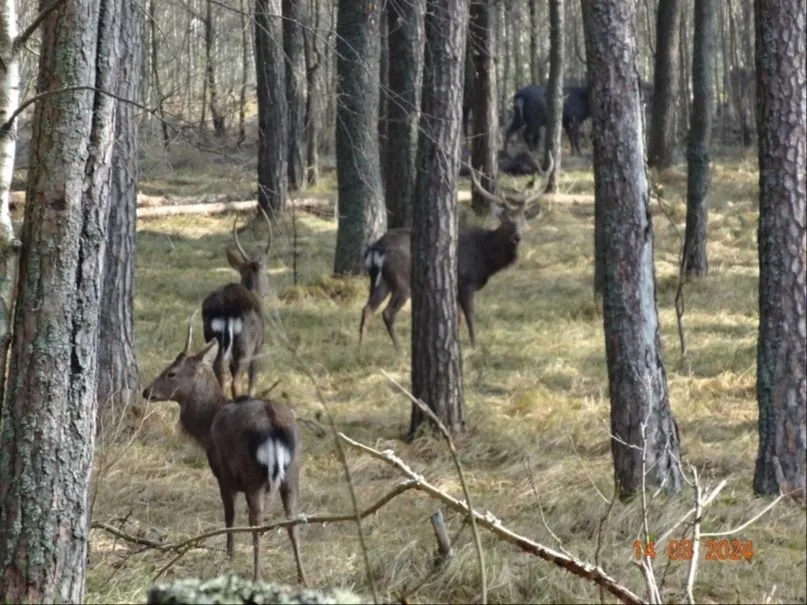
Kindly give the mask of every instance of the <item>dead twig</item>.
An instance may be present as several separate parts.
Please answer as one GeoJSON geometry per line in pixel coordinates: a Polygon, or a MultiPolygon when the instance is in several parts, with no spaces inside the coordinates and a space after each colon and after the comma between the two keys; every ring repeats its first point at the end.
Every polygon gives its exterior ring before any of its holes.
{"type": "MultiPolygon", "coordinates": [[[[221,528],[200,534],[180,542],[169,544],[157,544],[160,551],[177,551],[177,556],[157,572],[153,579],[155,581],[173,566],[186,552],[206,539],[226,534],[251,533],[263,534],[269,531],[301,524],[322,524],[346,522],[355,522],[357,515],[349,512],[349,514],[326,514],[309,516],[304,515],[257,527],[248,526],[225,528],[221,528]]],[[[400,483],[369,507],[358,513],[359,518],[364,518],[375,513],[396,497],[411,489],[415,489],[418,483],[414,480],[408,480],[400,483]]],[[[109,532],[109,526],[99,524],[98,528],[109,532]]],[[[119,536],[126,540],[124,536],[119,536]]]]}
{"type": "Polygon", "coordinates": [[[397,469],[414,482],[414,488],[444,503],[447,507],[473,518],[477,524],[490,531],[499,539],[564,569],[577,576],[604,587],[607,591],[622,602],[630,604],[645,604],[644,600],[608,575],[602,568],[561,553],[514,532],[505,526],[490,511],[483,514],[473,509],[469,510],[466,503],[444,492],[430,483],[421,475],[415,472],[390,449],[383,452],[354,440],[339,432],[340,440],[352,447],[397,469]]]}
{"type": "MultiPolygon", "coordinates": [[[[385,370],[380,370],[386,377],[391,382],[429,417],[439,429],[446,441],[456,469],[466,502],[468,510],[473,510],[470,495],[456,449],[450,434],[442,422],[426,404],[417,398],[401,385],[389,374],[385,370]]],[[[487,581],[484,560],[484,555],[479,534],[474,517],[469,515],[470,523],[475,545],[481,578],[481,605],[487,604],[487,581]]]]}

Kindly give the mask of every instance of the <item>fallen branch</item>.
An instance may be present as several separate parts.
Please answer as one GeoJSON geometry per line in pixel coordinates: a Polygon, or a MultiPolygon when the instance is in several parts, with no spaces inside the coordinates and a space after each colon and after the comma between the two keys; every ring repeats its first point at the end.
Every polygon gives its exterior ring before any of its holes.
{"type": "MultiPolygon", "coordinates": [[[[285,528],[301,524],[322,524],[346,522],[355,522],[357,515],[352,513],[346,514],[325,514],[308,516],[304,515],[257,527],[248,526],[221,528],[200,534],[179,542],[165,544],[128,534],[107,523],[99,522],[93,522],[90,528],[104,531],[131,543],[166,552],[178,552],[179,556],[157,574],[154,579],[158,579],[175,562],[190,549],[206,539],[220,535],[257,532],[261,534],[280,528],[285,528]]],[[[413,480],[408,480],[400,483],[369,507],[359,512],[358,517],[363,519],[375,513],[395,498],[407,491],[416,487],[417,482],[413,480]]]]}
{"type": "Polygon", "coordinates": [[[448,507],[465,515],[471,515],[478,524],[492,532],[496,537],[544,560],[551,562],[577,576],[597,584],[622,602],[630,604],[645,604],[644,600],[609,576],[603,569],[554,550],[516,533],[502,525],[501,521],[489,512],[482,514],[475,510],[470,511],[465,503],[444,492],[427,481],[419,474],[414,471],[390,449],[383,452],[349,438],[340,432],[338,437],[348,445],[381,461],[398,469],[413,482],[413,487],[444,503],[448,507]]]}

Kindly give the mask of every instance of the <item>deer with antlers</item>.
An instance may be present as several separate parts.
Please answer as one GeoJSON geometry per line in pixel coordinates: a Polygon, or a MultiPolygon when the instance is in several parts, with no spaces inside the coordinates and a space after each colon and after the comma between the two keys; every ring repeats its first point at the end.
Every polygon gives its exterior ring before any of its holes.
{"type": "MultiPolygon", "coordinates": [[[[218,352],[213,368],[220,385],[224,388],[224,363],[228,364],[231,376],[231,388],[233,399],[239,395],[238,380],[245,367],[248,369],[248,394],[253,396],[259,357],[264,341],[264,323],[261,298],[269,293],[267,265],[272,236],[267,235],[266,249],[253,257],[245,252],[238,238],[236,216],[232,230],[233,243],[225,249],[229,264],[240,274],[240,283],[229,283],[211,292],[203,301],[202,310],[204,336],[206,343],[215,338],[219,343],[218,352]]],[[[269,225],[269,219],[264,212],[264,217],[269,225]]]]}
{"type": "MultiPolygon", "coordinates": [[[[490,203],[491,210],[500,222],[494,230],[474,227],[463,229],[459,236],[457,259],[458,270],[457,279],[459,305],[467,324],[471,346],[475,347],[476,342],[474,308],[474,295],[486,285],[490,277],[515,262],[526,221],[535,217],[541,212],[538,202],[545,192],[555,163],[551,156],[546,171],[539,171],[544,181],[534,192],[502,196],[490,192],[481,185],[473,169],[470,174],[474,186],[490,203]]],[[[400,352],[400,344],[394,329],[395,317],[410,296],[411,272],[411,231],[408,227],[388,230],[379,240],[369,245],[364,255],[364,262],[370,278],[370,288],[368,300],[362,311],[359,329],[359,347],[363,339],[367,320],[389,296],[390,300],[381,314],[396,351],[400,352]]]]}
{"type": "MultiPolygon", "coordinates": [[[[212,338],[200,352],[191,355],[192,317],[183,351],[143,392],[143,398],[153,401],[176,401],[180,407],[180,424],[183,430],[205,449],[210,467],[218,482],[227,529],[233,526],[235,497],[240,491],[245,493],[249,514],[249,525],[255,527],[261,523],[265,495],[279,490],[286,517],[292,519],[298,514],[299,475],[301,462],[301,441],[297,423],[291,410],[281,402],[244,397],[232,401],[228,400],[213,369],[219,353],[219,342],[212,338]]],[[[299,532],[296,524],[288,527],[300,584],[306,583],[299,550],[299,532]]],[[[253,576],[256,581],[260,578],[260,533],[253,532],[253,576]]],[[[233,533],[227,533],[227,555],[232,558],[234,551],[233,533]]]]}

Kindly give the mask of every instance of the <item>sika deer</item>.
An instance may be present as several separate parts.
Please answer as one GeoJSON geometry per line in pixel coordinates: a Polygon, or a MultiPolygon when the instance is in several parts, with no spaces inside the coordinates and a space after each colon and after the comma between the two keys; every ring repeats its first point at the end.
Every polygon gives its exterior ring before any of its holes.
{"type": "MultiPolygon", "coordinates": [[[[279,490],[286,517],[295,518],[298,512],[299,476],[301,460],[301,442],[297,424],[291,411],[283,404],[276,401],[242,397],[234,401],[228,400],[213,370],[219,347],[217,340],[213,339],[199,352],[191,356],[189,352],[193,328],[189,325],[184,351],[142,392],[145,399],[156,401],[176,401],[180,407],[180,423],[182,428],[205,449],[210,467],[218,482],[223,505],[226,527],[233,527],[235,498],[238,492],[244,492],[249,512],[249,524],[256,527],[261,523],[265,495],[279,490]]],[[[299,530],[295,525],[288,528],[300,583],[306,584],[299,551],[299,530]]],[[[256,531],[253,535],[253,575],[255,580],[260,579],[260,535],[256,531]]],[[[232,559],[235,540],[230,532],[227,536],[227,555],[232,559]]]]}
{"type": "Polygon", "coordinates": [[[219,342],[218,353],[213,368],[220,385],[224,388],[224,363],[228,363],[231,376],[231,389],[233,398],[239,397],[238,379],[244,368],[248,366],[248,395],[253,396],[258,363],[258,358],[264,342],[264,324],[260,297],[267,295],[269,290],[266,268],[271,239],[268,238],[266,249],[253,258],[246,253],[239,242],[236,228],[237,217],[233,224],[232,234],[234,242],[226,251],[228,262],[240,275],[240,283],[230,283],[215,290],[206,297],[202,305],[204,337],[207,343],[214,338],[219,342]]]}
{"type": "MultiPolygon", "coordinates": [[[[459,236],[457,259],[458,269],[457,281],[459,305],[467,323],[471,345],[476,345],[474,306],[474,294],[485,286],[490,277],[515,262],[526,221],[538,215],[540,208],[536,202],[545,192],[554,163],[550,155],[550,163],[546,171],[542,172],[545,181],[537,191],[519,201],[492,194],[483,188],[472,169],[471,176],[474,185],[481,194],[489,200],[492,212],[501,222],[494,230],[473,227],[462,230],[459,236]]],[[[396,351],[400,352],[400,344],[394,330],[394,323],[396,315],[410,297],[411,269],[411,230],[407,228],[396,228],[388,231],[378,240],[368,247],[363,258],[370,277],[370,290],[368,300],[362,311],[359,329],[359,347],[362,342],[367,320],[391,293],[390,301],[381,314],[396,351]]]]}

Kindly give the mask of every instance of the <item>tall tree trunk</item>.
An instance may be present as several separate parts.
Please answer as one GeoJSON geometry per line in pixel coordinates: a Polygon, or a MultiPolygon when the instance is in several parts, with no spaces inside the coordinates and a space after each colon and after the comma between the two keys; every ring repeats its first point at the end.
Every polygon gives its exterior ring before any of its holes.
{"type": "Polygon", "coordinates": [[[550,156],[554,157],[554,166],[549,178],[547,191],[554,192],[557,188],[561,164],[561,149],[562,121],[564,100],[563,89],[565,58],[565,31],[564,4],[563,0],[550,0],[549,4],[550,26],[550,74],[547,89],[547,99],[548,117],[546,129],[544,167],[548,166],[550,156]]]}
{"type": "Polygon", "coordinates": [[[538,42],[539,32],[539,11],[538,7],[540,0],[527,0],[528,4],[530,29],[530,68],[531,84],[537,85],[541,77],[539,71],[539,64],[543,64],[539,58],[539,46],[538,42]]]}
{"type": "Polygon", "coordinates": [[[759,141],[760,201],[758,242],[760,271],[759,288],[760,320],[757,353],[757,394],[759,409],[759,447],[753,487],[757,493],[769,494],[799,490],[802,503],[807,502],[807,339],[807,224],[807,183],[804,178],[807,167],[807,74],[805,69],[807,41],[803,1],[798,0],[757,0],[755,5],[756,27],[757,116],[759,141]]]}
{"type": "Polygon", "coordinates": [[[386,224],[386,215],[381,182],[378,134],[380,41],[379,36],[379,6],[375,0],[339,0],[337,23],[337,96],[336,153],[339,215],[334,267],[334,274],[359,274],[363,269],[363,253],[367,245],[383,234],[386,224]]]}
{"type": "Polygon", "coordinates": [[[241,84],[239,90],[239,103],[238,134],[237,145],[240,147],[246,141],[246,118],[247,90],[249,79],[249,54],[248,15],[245,0],[239,0],[241,33],[241,84]]]}
{"type": "Polygon", "coordinates": [[[679,440],[669,401],[661,347],[654,270],[654,241],[645,171],[640,93],[636,67],[637,47],[634,28],[637,4],[620,0],[604,0],[596,4],[583,3],[587,57],[591,97],[595,192],[605,259],[603,281],[603,314],[611,409],[612,450],[616,479],[622,499],[630,497],[643,485],[643,472],[649,486],[663,486],[677,491],[681,484],[679,440]]]}
{"type": "Polygon", "coordinates": [[[694,95],[691,113],[687,152],[688,168],[687,213],[683,261],[685,276],[707,275],[708,271],[707,242],[708,212],[708,191],[710,179],[709,149],[711,136],[713,108],[712,65],[714,58],[715,20],[716,4],[711,0],[695,0],[694,43],[692,70],[692,82],[694,95]]]}
{"type": "Polygon", "coordinates": [[[304,188],[305,180],[306,134],[305,130],[306,92],[307,82],[303,30],[301,0],[283,0],[283,35],[286,64],[286,96],[288,107],[288,185],[293,192],[304,188]]]}
{"type": "Polygon", "coordinates": [[[283,50],[283,34],[281,0],[255,0],[255,60],[257,76],[258,130],[258,203],[269,216],[273,217],[285,209],[288,180],[287,158],[288,154],[288,120],[285,82],[286,78],[285,62],[283,50]]]}
{"type": "Polygon", "coordinates": [[[319,42],[320,10],[318,0],[311,0],[309,12],[311,16],[312,27],[305,30],[305,52],[307,85],[305,125],[307,142],[306,146],[307,156],[307,181],[309,185],[316,185],[319,180],[319,149],[322,115],[322,101],[323,89],[321,76],[324,58],[319,42]]]}
{"type": "Polygon", "coordinates": [[[387,9],[389,54],[392,59],[389,66],[389,80],[390,96],[396,100],[388,105],[388,131],[384,157],[386,165],[386,189],[387,221],[390,228],[412,226],[412,211],[416,174],[417,149],[423,70],[423,57],[425,0],[389,0],[387,9]]]}
{"type": "MultiPolygon", "coordinates": [[[[413,395],[430,407],[449,431],[458,432],[465,430],[465,412],[462,379],[462,363],[458,330],[457,275],[458,222],[457,217],[457,181],[461,124],[463,65],[468,21],[468,0],[428,0],[425,21],[426,44],[421,129],[418,152],[419,167],[413,217],[412,244],[412,356],[411,372],[413,395]]],[[[409,438],[414,438],[427,417],[413,404],[409,438]]]]}
{"type": "MultiPolygon", "coordinates": [[[[116,111],[116,127],[110,175],[111,197],[116,203],[110,204],[99,321],[97,387],[99,406],[111,403],[130,403],[133,397],[139,397],[138,374],[134,343],[133,303],[134,299],[136,219],[138,163],[137,159],[138,133],[137,108],[129,103],[118,103],[116,111]]],[[[142,23],[141,14],[132,2],[121,1],[121,33],[117,52],[119,72],[118,93],[122,99],[138,99],[140,92],[142,23]]]]}
{"type": "Polygon", "coordinates": [[[148,19],[150,26],[150,41],[151,59],[152,77],[154,81],[154,87],[157,98],[157,115],[160,123],[164,151],[168,151],[170,144],[170,138],[164,110],[164,101],[165,99],[161,83],[159,69],[159,39],[155,3],[156,0],[149,0],[149,15],[148,19]]]}
{"type": "MultiPolygon", "coordinates": [[[[482,173],[481,184],[489,191],[494,191],[497,186],[498,178],[497,146],[496,135],[498,128],[497,92],[494,63],[495,41],[495,25],[492,19],[490,3],[486,0],[472,0],[470,8],[469,39],[468,47],[471,51],[471,57],[473,65],[473,80],[472,89],[473,110],[472,167],[482,173]]],[[[472,208],[477,215],[489,213],[490,202],[472,187],[472,208]]]]}
{"type": "Polygon", "coordinates": [[[674,159],[675,141],[675,121],[677,101],[678,69],[677,63],[678,57],[680,0],[659,0],[656,29],[657,41],[655,59],[653,104],[648,159],[648,165],[659,168],[671,167],[674,159]]]}
{"type": "Polygon", "coordinates": [[[215,136],[222,139],[225,135],[225,117],[221,112],[219,106],[218,91],[215,68],[214,53],[215,32],[214,27],[212,9],[213,0],[206,0],[205,25],[205,47],[206,75],[207,79],[206,83],[209,95],[209,107],[215,136]]]}
{"type": "MultiPolygon", "coordinates": [[[[387,0],[380,0],[379,29],[379,44],[380,48],[379,57],[379,101],[378,124],[378,137],[381,151],[385,148],[387,140],[388,122],[388,106],[391,101],[390,97],[389,84],[390,55],[388,45],[388,13],[389,9],[387,0]]],[[[382,188],[386,190],[387,179],[385,162],[381,161],[380,165],[382,188]]]]}
{"type": "MultiPolygon", "coordinates": [[[[15,163],[17,132],[16,120],[9,122],[10,117],[18,107],[20,92],[20,78],[17,30],[16,0],[3,0],[0,6],[0,56],[4,60],[0,64],[0,368],[5,368],[11,337],[12,314],[15,297],[21,243],[15,232],[10,213],[10,195],[15,163]]],[[[5,398],[5,373],[0,371],[0,406],[5,398]]]]}
{"type": "MultiPolygon", "coordinates": [[[[83,90],[46,95],[36,104],[19,283],[19,293],[0,437],[0,602],[83,602],[89,528],[88,497],[95,434],[97,342],[108,212],[111,156],[115,127],[116,101],[107,95],[83,90]]],[[[91,86],[101,90],[117,90],[120,14],[118,0],[65,0],[43,24],[37,93],[73,86],[91,86]]]]}

